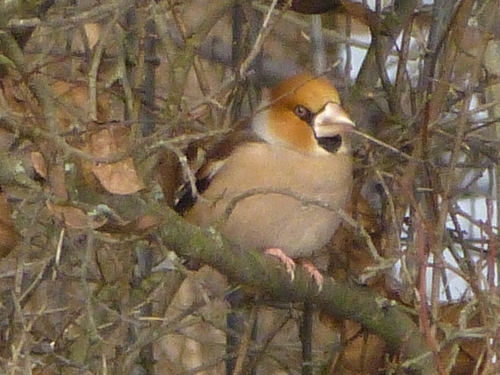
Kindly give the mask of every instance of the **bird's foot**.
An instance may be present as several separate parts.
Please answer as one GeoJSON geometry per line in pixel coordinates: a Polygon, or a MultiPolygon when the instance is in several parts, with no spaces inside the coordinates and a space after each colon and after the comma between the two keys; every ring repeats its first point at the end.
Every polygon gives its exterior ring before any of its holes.
{"type": "Polygon", "coordinates": [[[320,272],[311,262],[303,260],[301,260],[300,264],[302,265],[311,276],[318,287],[318,293],[322,292],[324,282],[324,278],[322,274],[320,272]]]}
{"type": "Polygon", "coordinates": [[[277,257],[281,262],[285,264],[286,270],[287,272],[290,276],[292,281],[294,280],[295,276],[295,271],[296,265],[294,261],[284,253],[281,249],[277,248],[270,248],[265,250],[265,254],[271,255],[277,257]]]}

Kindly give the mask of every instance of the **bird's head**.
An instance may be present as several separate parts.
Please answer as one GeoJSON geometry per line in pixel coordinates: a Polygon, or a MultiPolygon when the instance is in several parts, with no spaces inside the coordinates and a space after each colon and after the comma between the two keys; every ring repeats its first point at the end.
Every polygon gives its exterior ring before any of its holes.
{"type": "Polygon", "coordinates": [[[261,109],[253,119],[252,126],[255,133],[266,142],[273,144],[282,144],[303,152],[323,154],[328,153],[345,153],[349,152],[346,135],[355,125],[341,106],[338,91],[323,77],[315,78],[308,73],[304,73],[286,80],[277,86],[267,91],[261,109]]]}

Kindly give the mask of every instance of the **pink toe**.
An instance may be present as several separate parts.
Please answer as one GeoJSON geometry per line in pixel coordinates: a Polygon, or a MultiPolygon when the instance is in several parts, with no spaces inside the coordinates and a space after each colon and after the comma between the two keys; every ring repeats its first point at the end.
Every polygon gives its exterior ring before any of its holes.
{"type": "Polygon", "coordinates": [[[294,270],[295,272],[296,265],[294,261],[284,253],[281,249],[277,248],[270,248],[265,250],[265,254],[271,255],[277,257],[281,262],[285,264],[286,270],[287,272],[290,276],[292,281],[294,280],[295,274],[294,270]]]}
{"type": "Polygon", "coordinates": [[[311,263],[307,261],[305,261],[301,263],[302,265],[311,276],[315,282],[318,287],[318,291],[321,292],[323,287],[324,282],[324,278],[323,276],[317,268],[311,263]]]}

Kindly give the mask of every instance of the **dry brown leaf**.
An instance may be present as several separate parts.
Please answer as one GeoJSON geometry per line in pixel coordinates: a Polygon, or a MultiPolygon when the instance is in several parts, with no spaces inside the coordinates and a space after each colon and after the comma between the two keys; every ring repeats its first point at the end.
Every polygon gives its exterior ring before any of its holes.
{"type": "Polygon", "coordinates": [[[35,170],[39,175],[45,179],[47,179],[48,174],[47,170],[47,166],[45,160],[43,156],[40,152],[36,151],[32,152],[31,153],[31,161],[35,170]]]}
{"type": "Polygon", "coordinates": [[[90,50],[93,50],[99,40],[101,33],[101,26],[96,23],[87,23],[83,25],[83,30],[79,30],[79,32],[74,35],[72,48],[76,52],[80,53],[84,53],[87,45],[90,50]]]}
{"type": "MultiPolygon", "coordinates": [[[[125,195],[135,193],[145,187],[138,175],[132,158],[128,157],[123,160],[113,163],[106,164],[102,163],[92,167],[92,171],[105,189],[114,194],[125,195]]],[[[125,135],[123,129],[105,129],[92,135],[91,140],[91,147],[93,155],[100,157],[104,157],[111,156],[128,149],[128,140],[125,135]]]]}
{"type": "Polygon", "coordinates": [[[92,134],[90,143],[92,154],[97,157],[110,157],[119,152],[126,152],[129,148],[129,144],[127,136],[127,130],[123,127],[116,126],[101,130],[92,134]]]}
{"type": "MultiPolygon", "coordinates": [[[[69,129],[73,123],[83,122],[84,123],[89,120],[89,114],[91,110],[87,83],[81,82],[54,81],[51,85],[52,89],[59,100],[60,104],[57,109],[59,120],[64,129],[69,129]],[[79,121],[74,120],[79,119],[79,121]]],[[[97,119],[100,123],[110,121],[111,116],[110,111],[110,106],[112,102],[111,95],[104,90],[98,89],[97,104],[97,119]]],[[[92,128],[92,121],[85,125],[92,128]]]]}
{"type": "Polygon", "coordinates": [[[124,195],[136,193],[144,187],[136,172],[135,167],[131,158],[126,159],[112,164],[100,164],[93,167],[92,171],[101,183],[105,189],[114,194],[124,195]]]}
{"type": "Polygon", "coordinates": [[[80,108],[86,108],[88,101],[88,95],[86,86],[78,82],[56,81],[52,83],[52,89],[56,95],[63,97],[68,100],[70,104],[74,105],[80,108]]]}
{"type": "Polygon", "coordinates": [[[86,23],[88,24],[84,24],[84,29],[87,39],[90,50],[91,48],[92,50],[97,43],[100,37],[101,28],[99,24],[95,23],[86,23]]]}
{"type": "Polygon", "coordinates": [[[91,227],[91,228],[96,229],[100,227],[105,224],[105,221],[94,220],[90,220],[85,212],[81,209],[75,207],[69,206],[63,206],[54,204],[50,202],[47,202],[47,206],[50,211],[60,220],[64,222],[67,227],[75,229],[83,229],[91,227]]]}
{"type": "Polygon", "coordinates": [[[6,256],[16,245],[18,241],[19,237],[17,231],[15,230],[14,223],[11,217],[12,211],[9,203],[4,193],[0,193],[0,257],[6,256]]]}
{"type": "Polygon", "coordinates": [[[141,217],[137,220],[135,231],[142,231],[150,229],[153,227],[158,226],[161,222],[161,218],[150,215],[146,215],[141,217]]]}
{"type": "Polygon", "coordinates": [[[161,222],[161,218],[150,215],[145,215],[135,219],[127,221],[117,216],[106,216],[106,223],[101,227],[97,229],[103,233],[107,233],[111,234],[115,233],[142,234],[147,231],[158,226],[161,222]]]}

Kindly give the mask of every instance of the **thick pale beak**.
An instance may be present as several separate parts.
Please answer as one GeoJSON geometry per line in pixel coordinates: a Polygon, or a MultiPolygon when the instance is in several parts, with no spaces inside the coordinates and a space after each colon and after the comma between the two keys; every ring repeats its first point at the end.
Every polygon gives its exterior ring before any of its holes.
{"type": "Polygon", "coordinates": [[[355,125],[354,123],[340,105],[341,104],[329,102],[325,106],[316,116],[313,121],[313,129],[317,138],[327,138],[332,137],[349,132],[355,125]]]}

